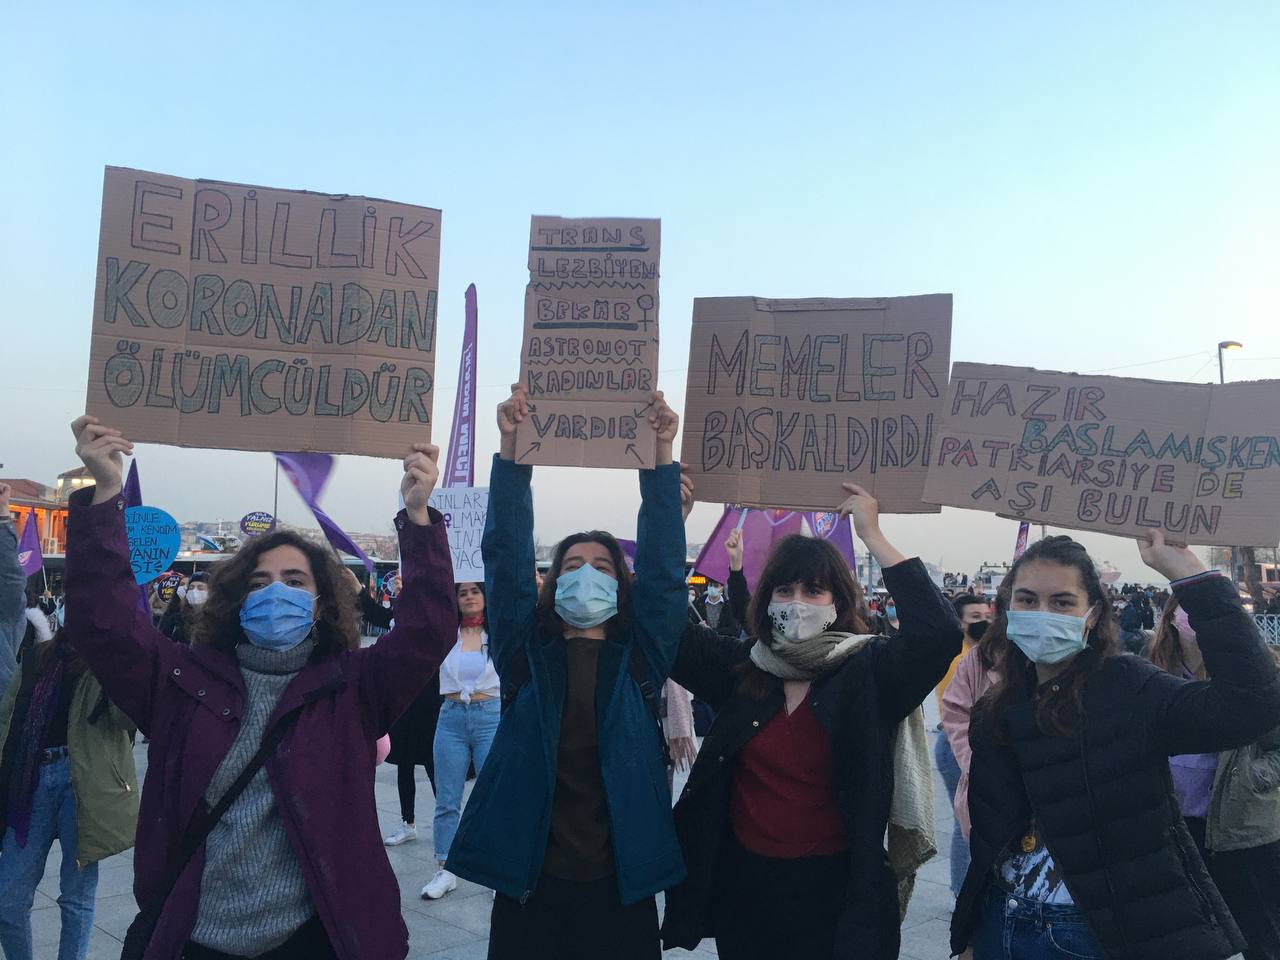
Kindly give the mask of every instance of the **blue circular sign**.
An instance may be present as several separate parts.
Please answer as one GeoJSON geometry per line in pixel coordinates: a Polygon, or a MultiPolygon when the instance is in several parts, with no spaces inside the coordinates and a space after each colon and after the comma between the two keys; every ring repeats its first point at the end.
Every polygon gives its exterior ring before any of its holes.
{"type": "Polygon", "coordinates": [[[137,583],[145,585],[168,570],[179,552],[181,534],[178,522],[166,512],[158,508],[147,506],[136,506],[125,509],[125,517],[132,569],[137,583]]]}

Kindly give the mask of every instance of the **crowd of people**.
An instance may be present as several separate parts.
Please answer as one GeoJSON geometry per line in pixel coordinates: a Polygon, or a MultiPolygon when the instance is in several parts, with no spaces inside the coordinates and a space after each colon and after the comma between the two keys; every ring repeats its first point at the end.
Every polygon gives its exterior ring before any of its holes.
{"type": "Polygon", "coordinates": [[[607,530],[563,538],[544,573],[535,568],[532,468],[515,462],[515,436],[530,407],[519,385],[497,411],[501,445],[490,469],[483,583],[455,583],[443,519],[428,503],[439,476],[437,447],[417,444],[402,461],[401,579],[376,600],[328,550],[287,531],[267,533],[150,606],[134,582],[124,521],[121,468],[133,445],[117,430],[86,415],[72,424],[77,453],[95,482],[71,495],[63,605],[27,593],[5,487],[0,489],[0,948],[9,960],[33,958],[30,912],[54,838],[61,844],[59,960],[87,956],[99,862],[132,846],[137,912],[122,953],[133,960],[402,960],[409,940],[385,847],[417,841],[415,770],[425,766],[433,793],[433,869],[419,895],[439,900],[464,878],[492,890],[490,958],[647,958],[712,940],[724,960],[898,958],[901,926],[920,869],[941,848],[949,854],[954,907],[949,952],[976,960],[1280,958],[1280,671],[1232,584],[1154,529],[1138,551],[1169,589],[1109,589],[1083,546],[1065,535],[1035,541],[1014,562],[993,597],[941,588],[882,531],[876,499],[856,484],[833,484],[832,502],[883,571],[884,594],[869,598],[830,542],[797,535],[775,541],[754,585],[744,576],[742,532],[728,536],[729,580],[692,594],[686,581],[684,524],[696,490],[671,453],[679,417],[656,392],[648,411],[658,462],[642,471],[634,561],[607,530]],[[383,755],[397,766],[401,825],[383,837],[374,802],[375,769],[383,755]],[[932,777],[936,765],[955,811],[953,833],[936,837],[932,777]],[[132,755],[136,735],[149,739],[146,779],[139,792],[132,755]],[[936,695],[942,731],[927,731],[922,703],[936,695]],[[363,644],[360,619],[385,633],[363,644]],[[673,807],[673,772],[689,774],[673,807]]]}

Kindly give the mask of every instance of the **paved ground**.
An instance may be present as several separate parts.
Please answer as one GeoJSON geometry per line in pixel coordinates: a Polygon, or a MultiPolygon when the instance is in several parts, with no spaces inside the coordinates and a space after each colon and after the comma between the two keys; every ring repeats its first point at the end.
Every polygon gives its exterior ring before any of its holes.
{"type": "MultiPolygon", "coordinates": [[[[430,785],[419,767],[418,798],[419,840],[388,850],[389,858],[399,880],[403,914],[410,932],[410,960],[485,960],[491,898],[489,891],[461,880],[457,890],[440,901],[428,902],[419,899],[419,890],[435,871],[429,831],[433,801],[430,785]]],[[[949,865],[946,859],[952,827],[952,815],[942,783],[935,773],[935,798],[940,855],[923,868],[903,929],[902,960],[947,960],[949,919],[953,902],[947,886],[949,865]]],[[[137,909],[132,893],[132,851],[110,859],[101,865],[94,933],[89,960],[118,960],[122,938],[137,909]]],[[[37,958],[54,957],[59,931],[59,912],[57,907],[59,848],[56,842],[33,911],[33,929],[37,958]]],[[[394,768],[385,765],[379,768],[376,785],[376,799],[384,834],[391,832],[400,821],[394,768]]],[[[714,958],[714,941],[707,940],[697,951],[670,950],[666,957],[714,958]]],[[[926,704],[931,740],[937,714],[932,696],[926,704]]],[[[134,752],[141,778],[146,762],[145,747],[139,745],[134,752]]],[[[684,784],[677,778],[677,790],[684,784]]]]}

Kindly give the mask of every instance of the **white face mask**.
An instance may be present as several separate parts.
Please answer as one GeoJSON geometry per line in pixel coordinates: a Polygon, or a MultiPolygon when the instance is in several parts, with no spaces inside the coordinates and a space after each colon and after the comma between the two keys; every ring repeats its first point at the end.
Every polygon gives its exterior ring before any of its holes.
{"type": "Polygon", "coordinates": [[[826,631],[838,618],[835,604],[814,604],[797,601],[783,603],[771,602],[767,609],[772,626],[773,637],[777,640],[793,642],[810,640],[826,631]]]}
{"type": "Polygon", "coordinates": [[[187,590],[186,601],[193,606],[198,606],[202,605],[206,602],[208,597],[206,589],[201,587],[194,587],[187,590]]]}

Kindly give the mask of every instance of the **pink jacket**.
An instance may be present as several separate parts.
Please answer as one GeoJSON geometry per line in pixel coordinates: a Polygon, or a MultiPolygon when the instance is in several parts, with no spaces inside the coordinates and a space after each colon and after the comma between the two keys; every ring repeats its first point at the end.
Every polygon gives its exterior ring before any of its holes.
{"type": "Polygon", "coordinates": [[[968,735],[971,712],[974,704],[998,680],[995,671],[983,671],[976,645],[960,661],[942,699],[941,716],[943,727],[961,772],[954,799],[955,814],[966,839],[970,832],[970,821],[967,801],[971,752],[968,735]]]}

